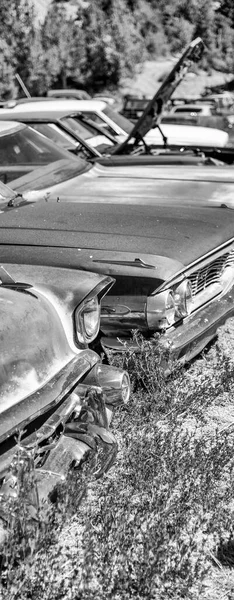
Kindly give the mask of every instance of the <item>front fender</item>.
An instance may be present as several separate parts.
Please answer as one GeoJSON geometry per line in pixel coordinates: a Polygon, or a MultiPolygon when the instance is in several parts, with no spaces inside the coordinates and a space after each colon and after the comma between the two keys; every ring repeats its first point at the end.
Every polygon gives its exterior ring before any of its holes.
{"type": "Polygon", "coordinates": [[[45,301],[49,302],[58,315],[61,324],[68,343],[73,352],[77,352],[77,345],[74,334],[74,328],[73,317],[75,309],[88,297],[97,295],[99,301],[107,293],[114,283],[114,279],[112,277],[80,270],[58,267],[50,267],[38,265],[12,264],[3,264],[3,266],[11,275],[15,281],[24,281],[33,286],[33,291],[41,297],[44,297],[45,301]]]}

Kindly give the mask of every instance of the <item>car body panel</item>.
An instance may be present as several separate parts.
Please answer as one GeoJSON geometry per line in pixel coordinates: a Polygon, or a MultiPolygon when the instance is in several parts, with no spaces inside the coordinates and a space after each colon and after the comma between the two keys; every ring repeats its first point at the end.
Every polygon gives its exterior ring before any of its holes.
{"type": "Polygon", "coordinates": [[[60,161],[34,171],[11,182],[12,188],[19,193],[23,193],[25,198],[31,199],[32,192],[38,190],[50,201],[54,198],[59,201],[65,202],[71,198],[78,202],[114,202],[131,204],[152,203],[158,199],[170,200],[173,196],[180,198],[191,198],[198,203],[201,193],[211,201],[221,198],[230,202],[232,190],[230,186],[233,181],[233,169],[229,166],[223,166],[217,167],[213,165],[208,166],[202,165],[184,166],[150,165],[146,164],[136,169],[134,165],[108,166],[97,164],[93,166],[89,165],[83,161],[77,162],[78,167],[80,163],[80,175],[76,177],[71,177],[72,173],[71,167],[65,162],[60,161]],[[66,178],[66,168],[71,178],[66,178]],[[191,183],[184,184],[183,180],[191,183]]]}
{"type": "Polygon", "coordinates": [[[186,113],[191,114],[191,113],[197,115],[210,116],[215,113],[214,112],[214,108],[211,103],[210,105],[203,103],[202,104],[196,103],[194,104],[187,104],[187,103],[181,106],[174,106],[168,114],[168,116],[175,114],[181,114],[181,116],[186,115],[186,113]]]}
{"type": "Polygon", "coordinates": [[[81,271],[71,272],[67,269],[48,269],[34,266],[25,270],[21,267],[20,272],[17,264],[7,265],[7,276],[4,270],[3,262],[0,273],[3,283],[0,287],[0,310],[1,314],[0,325],[1,350],[0,359],[0,412],[3,413],[12,406],[22,401],[26,396],[37,391],[56,375],[80,353],[79,349],[74,340],[74,333],[73,314],[76,307],[88,296],[91,291],[98,293],[100,285],[108,288],[111,280],[92,273],[86,273],[81,271]],[[30,285],[17,285],[18,278],[30,281],[30,285]],[[8,279],[9,266],[12,280],[8,279]]]}

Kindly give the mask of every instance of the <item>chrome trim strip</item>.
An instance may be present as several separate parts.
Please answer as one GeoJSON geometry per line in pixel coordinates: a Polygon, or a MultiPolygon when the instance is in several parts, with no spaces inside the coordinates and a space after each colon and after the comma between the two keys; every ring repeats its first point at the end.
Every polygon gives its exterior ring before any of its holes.
{"type": "Polygon", "coordinates": [[[228,252],[234,251],[234,237],[228,241],[224,243],[218,247],[204,255],[204,256],[197,259],[194,262],[180,270],[176,275],[174,275],[160,286],[152,295],[158,294],[157,293],[162,291],[170,286],[181,282],[185,278],[189,277],[189,274],[194,272],[196,266],[199,265],[199,268],[201,268],[207,264],[210,257],[214,255],[214,260],[223,254],[223,250],[227,249],[228,252]]]}

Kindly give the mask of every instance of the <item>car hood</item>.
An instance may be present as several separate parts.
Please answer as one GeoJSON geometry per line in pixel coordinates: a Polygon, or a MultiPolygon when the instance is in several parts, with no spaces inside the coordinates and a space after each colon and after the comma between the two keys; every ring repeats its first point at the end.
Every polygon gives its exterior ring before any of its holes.
{"type": "MultiPolygon", "coordinates": [[[[106,166],[98,164],[94,166],[87,165],[87,169],[80,175],[63,180],[58,169],[51,164],[43,169],[37,169],[11,182],[11,186],[16,193],[23,194],[24,198],[30,201],[35,201],[41,198],[51,199],[55,197],[64,201],[71,196],[75,196],[77,202],[83,198],[87,201],[94,199],[98,201],[114,201],[123,202],[143,200],[146,195],[148,203],[152,199],[163,196],[174,196],[171,187],[171,183],[167,184],[165,180],[170,180],[175,187],[179,196],[184,193],[186,197],[190,197],[189,188],[182,183],[190,180],[196,199],[200,191],[199,185],[204,182],[229,184],[234,181],[234,172],[232,167],[224,166],[208,166],[204,164],[189,166],[172,166],[151,164],[137,165],[106,166]]],[[[207,187],[207,196],[213,196],[213,190],[212,186],[203,186],[205,192],[205,187],[207,187]]]]}
{"type": "MultiPolygon", "coordinates": [[[[228,144],[229,136],[227,132],[220,129],[215,128],[190,125],[168,124],[163,123],[161,127],[163,134],[166,138],[168,145],[190,146],[205,147],[209,147],[222,148],[228,144]]],[[[151,129],[145,137],[145,142],[150,145],[163,145],[163,139],[159,129],[151,129]]]]}
{"type": "Polygon", "coordinates": [[[76,265],[89,270],[103,272],[116,276],[122,269],[123,264],[126,260],[132,274],[153,277],[169,277],[233,238],[233,217],[231,205],[234,192],[234,184],[225,182],[164,180],[158,181],[136,179],[134,184],[126,179],[124,190],[122,179],[120,185],[105,181],[103,186],[88,186],[86,195],[85,187],[79,196],[49,199],[3,212],[0,216],[1,240],[3,253],[7,245],[13,245],[16,253],[18,246],[30,247],[30,252],[34,249],[39,261],[48,247],[54,248],[56,256],[52,260],[64,261],[64,253],[69,254],[69,249],[74,249],[76,265]],[[141,265],[140,260],[149,264],[149,268],[141,265]]]}
{"type": "Polygon", "coordinates": [[[117,153],[122,153],[127,144],[131,139],[135,139],[137,141],[144,137],[151,129],[157,126],[160,122],[163,110],[168,101],[175,90],[185,76],[192,65],[200,60],[202,56],[204,48],[203,42],[201,38],[197,38],[189,44],[181,57],[148,104],[147,105],[143,113],[124,142],[118,148],[117,153]]]}

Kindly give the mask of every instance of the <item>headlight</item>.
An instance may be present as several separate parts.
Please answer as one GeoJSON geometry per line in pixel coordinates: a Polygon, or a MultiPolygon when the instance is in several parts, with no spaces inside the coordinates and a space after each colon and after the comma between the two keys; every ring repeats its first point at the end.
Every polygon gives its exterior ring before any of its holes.
{"type": "Polygon", "coordinates": [[[84,344],[88,344],[92,342],[98,334],[100,323],[100,307],[97,296],[83,303],[84,304],[75,311],[75,320],[76,332],[77,338],[79,343],[84,344]]]}
{"type": "Polygon", "coordinates": [[[189,281],[188,280],[184,280],[174,291],[174,298],[175,302],[176,314],[179,317],[184,317],[190,314],[191,313],[193,300],[192,293],[192,287],[189,281]]]}
{"type": "Polygon", "coordinates": [[[175,318],[176,310],[173,292],[171,290],[167,290],[152,296],[147,297],[147,320],[149,329],[154,330],[158,328],[162,329],[171,325],[175,322],[175,318]]]}
{"type": "MultiPolygon", "coordinates": [[[[86,376],[82,383],[84,385],[93,385],[101,387],[106,396],[105,403],[115,405],[126,404],[129,399],[131,390],[130,379],[128,373],[115,367],[98,363],[91,370],[86,376]]],[[[79,385],[77,389],[79,389],[79,385]]]]}

